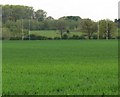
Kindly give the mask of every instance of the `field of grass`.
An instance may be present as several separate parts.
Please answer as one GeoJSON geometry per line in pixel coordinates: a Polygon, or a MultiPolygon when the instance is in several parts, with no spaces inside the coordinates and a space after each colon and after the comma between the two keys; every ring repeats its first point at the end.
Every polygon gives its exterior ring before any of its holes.
{"type": "Polygon", "coordinates": [[[115,40],[108,40],[110,41],[102,40],[98,41],[90,40],[55,40],[57,41],[51,40],[46,40],[42,41],[3,41],[3,91],[3,95],[12,95],[10,94],[15,95],[13,94],[20,95],[74,95],[103,95],[101,94],[110,95],[117,95],[118,93],[118,60],[117,62],[118,56],[118,48],[117,41],[115,40]]]}
{"type": "MultiPolygon", "coordinates": [[[[29,33],[34,34],[40,36],[44,36],[52,38],[56,37],[60,37],[60,32],[57,30],[41,30],[39,31],[32,31],[29,33]]],[[[70,37],[74,36],[72,35],[78,35],[79,36],[83,33],[79,32],[71,32],[68,34],[66,34],[70,37]]]]}
{"type": "Polygon", "coordinates": [[[29,33],[34,34],[40,36],[44,36],[53,38],[56,37],[60,37],[59,31],[53,30],[41,30],[39,31],[32,31],[29,33]]]}

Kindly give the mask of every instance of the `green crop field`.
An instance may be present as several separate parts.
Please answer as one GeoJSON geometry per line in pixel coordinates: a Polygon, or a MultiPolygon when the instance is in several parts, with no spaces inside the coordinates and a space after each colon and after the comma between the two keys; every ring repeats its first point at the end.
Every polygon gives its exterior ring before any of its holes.
{"type": "Polygon", "coordinates": [[[3,95],[38,95],[104,95],[117,95],[118,93],[118,41],[116,40],[98,40],[100,41],[94,40],[55,40],[57,41],[51,40],[43,40],[39,41],[3,41],[3,67],[2,65],[3,71],[3,95]]]}

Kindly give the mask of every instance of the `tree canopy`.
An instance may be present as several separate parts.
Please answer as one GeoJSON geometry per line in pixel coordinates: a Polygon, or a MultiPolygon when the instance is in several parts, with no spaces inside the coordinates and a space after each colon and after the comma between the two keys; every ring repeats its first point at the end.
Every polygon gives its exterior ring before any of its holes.
{"type": "MultiPolygon", "coordinates": [[[[23,31],[25,36],[27,32],[28,33],[29,30],[59,30],[62,39],[64,31],[65,32],[76,32],[78,31],[84,33],[89,39],[93,38],[93,36],[97,34],[98,30],[98,22],[96,22],[88,18],[89,19],[83,19],[79,16],[65,16],[58,18],[60,19],[55,19],[51,16],[47,16],[47,12],[41,9],[39,9],[35,11],[33,8],[33,7],[28,6],[16,5],[3,5],[2,8],[3,9],[2,14],[2,21],[4,30],[3,33],[3,38],[5,34],[6,37],[7,31],[11,34],[7,36],[17,37],[21,37],[22,35],[20,34],[23,28],[23,31]]],[[[118,24],[119,22],[118,27],[120,23],[120,19],[115,19],[115,21],[114,22],[110,20],[100,20],[99,23],[99,34],[100,38],[104,39],[105,38],[113,38],[114,35],[116,31],[117,27],[117,22],[118,24]]]]}

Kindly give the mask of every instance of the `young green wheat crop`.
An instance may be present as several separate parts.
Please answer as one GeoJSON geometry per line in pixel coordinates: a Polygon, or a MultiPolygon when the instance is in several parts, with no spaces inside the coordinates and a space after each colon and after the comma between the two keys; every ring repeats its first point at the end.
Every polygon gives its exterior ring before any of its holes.
{"type": "Polygon", "coordinates": [[[51,40],[47,40],[41,41],[43,40],[39,41],[3,41],[3,95],[58,95],[103,95],[101,94],[110,95],[117,95],[118,91],[118,60],[118,48],[117,41],[115,40],[107,40],[109,41],[103,40],[98,41],[90,40],[55,40],[57,41],[51,40]]]}

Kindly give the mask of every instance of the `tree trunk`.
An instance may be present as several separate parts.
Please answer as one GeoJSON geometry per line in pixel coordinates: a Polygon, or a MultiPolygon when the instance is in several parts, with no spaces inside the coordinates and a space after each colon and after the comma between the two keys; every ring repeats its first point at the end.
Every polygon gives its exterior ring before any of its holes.
{"type": "Polygon", "coordinates": [[[88,33],[88,39],[91,39],[91,35],[92,34],[88,33]]]}
{"type": "Polygon", "coordinates": [[[61,40],[62,39],[63,33],[62,29],[60,32],[61,36],[61,40]]]}

